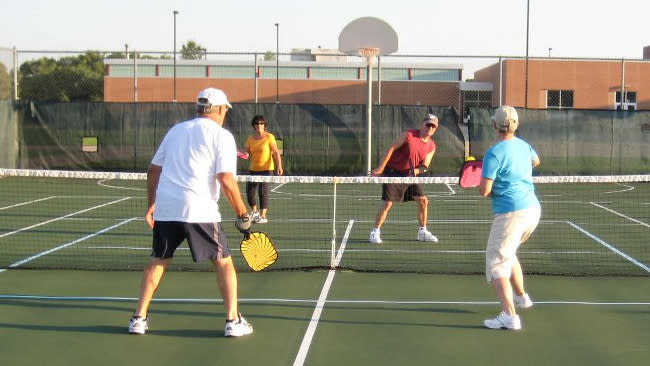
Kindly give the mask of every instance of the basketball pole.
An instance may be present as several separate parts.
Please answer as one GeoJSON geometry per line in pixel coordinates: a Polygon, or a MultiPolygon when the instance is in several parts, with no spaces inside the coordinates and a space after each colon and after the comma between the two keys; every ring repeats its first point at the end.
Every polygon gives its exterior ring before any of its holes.
{"type": "Polygon", "coordinates": [[[371,141],[372,135],[372,60],[373,56],[366,56],[367,64],[367,112],[366,110],[367,118],[367,168],[366,172],[368,173],[372,171],[372,151],[371,147],[372,145],[371,141]]]}
{"type": "MultiPolygon", "coordinates": [[[[367,92],[366,113],[367,131],[366,135],[367,145],[366,158],[367,162],[366,167],[366,174],[372,173],[372,135],[372,78],[374,58],[383,55],[391,54],[397,51],[398,47],[398,42],[397,35],[390,25],[381,19],[373,17],[362,17],[354,20],[346,25],[341,32],[339,36],[339,50],[344,53],[351,56],[355,54],[365,58],[367,63],[367,92]]],[[[380,64],[378,71],[381,72],[380,64]]],[[[377,80],[381,80],[380,76],[377,80]]]]}

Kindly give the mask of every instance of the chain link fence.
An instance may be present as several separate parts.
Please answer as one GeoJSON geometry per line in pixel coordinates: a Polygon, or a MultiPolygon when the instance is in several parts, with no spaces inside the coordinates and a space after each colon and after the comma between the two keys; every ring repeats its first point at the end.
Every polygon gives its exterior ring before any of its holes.
{"type": "MultiPolygon", "coordinates": [[[[381,155],[395,132],[418,122],[411,112],[404,114],[403,110],[425,110],[442,112],[443,122],[453,127],[455,139],[446,171],[451,171],[468,155],[473,153],[472,128],[479,125],[483,116],[471,113],[472,108],[488,112],[497,105],[507,104],[526,110],[568,112],[567,119],[582,118],[582,110],[635,113],[633,130],[640,131],[642,139],[650,135],[650,60],[551,58],[533,58],[494,56],[389,55],[380,57],[369,67],[363,57],[341,55],[333,50],[307,50],[277,55],[272,52],[195,53],[186,58],[166,52],[128,50],[118,51],[35,51],[0,48],[0,167],[14,167],[25,161],[17,142],[32,136],[32,132],[40,128],[49,133],[30,140],[38,146],[43,138],[50,138],[52,123],[83,123],[87,131],[70,143],[76,148],[80,147],[79,138],[95,136],[94,118],[100,123],[136,123],[140,125],[167,119],[160,114],[171,111],[191,111],[198,90],[214,86],[225,90],[229,98],[243,113],[237,118],[242,121],[252,118],[245,113],[273,112],[279,106],[288,107],[278,114],[289,136],[311,122],[324,126],[323,139],[340,130],[332,121],[347,121],[342,133],[351,133],[357,141],[354,149],[343,148],[344,153],[365,159],[359,147],[367,144],[364,137],[369,89],[373,108],[373,137],[382,141],[374,145],[372,155],[381,155]],[[328,111],[303,115],[302,111],[314,108],[328,111]],[[394,121],[401,121],[398,127],[392,125],[394,121]]],[[[133,164],[109,166],[116,169],[138,168],[150,153],[142,153],[135,147],[128,147],[134,151],[133,164]]],[[[313,167],[314,171],[337,169],[348,174],[352,172],[331,162],[337,160],[326,154],[320,167],[313,167]]],[[[648,163],[645,149],[641,154],[641,169],[648,163]]],[[[78,168],[102,169],[91,162],[78,168]]],[[[622,119],[606,115],[602,118],[618,123],[622,119]]],[[[42,153],[36,161],[47,161],[49,155],[42,153]]],[[[611,171],[625,171],[614,166],[611,171]]],[[[130,138],[125,131],[121,139],[130,138]]]]}

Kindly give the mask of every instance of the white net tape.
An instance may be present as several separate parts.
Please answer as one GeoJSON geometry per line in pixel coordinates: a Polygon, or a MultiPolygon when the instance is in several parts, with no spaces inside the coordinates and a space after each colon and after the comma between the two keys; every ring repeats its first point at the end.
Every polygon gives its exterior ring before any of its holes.
{"type": "MultiPolygon", "coordinates": [[[[240,182],[265,182],[282,184],[283,183],[340,183],[344,184],[365,183],[409,183],[432,184],[458,184],[458,176],[442,177],[431,176],[421,177],[388,177],[354,176],[341,177],[327,176],[258,176],[238,175],[236,179],[240,182]]],[[[112,179],[135,180],[146,180],[146,173],[118,172],[76,171],[50,170],[8,169],[0,168],[0,177],[37,177],[91,179],[112,179]]],[[[650,175],[611,175],[607,176],[533,176],[534,183],[611,183],[644,182],[650,181],[650,175]]]]}

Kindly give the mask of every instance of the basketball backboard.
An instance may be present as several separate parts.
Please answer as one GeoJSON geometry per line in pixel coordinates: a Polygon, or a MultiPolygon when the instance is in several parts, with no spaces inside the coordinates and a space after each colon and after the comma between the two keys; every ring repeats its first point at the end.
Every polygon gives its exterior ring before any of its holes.
{"type": "Polygon", "coordinates": [[[362,17],[354,20],[347,24],[341,32],[339,36],[339,50],[344,53],[350,55],[361,55],[359,50],[368,49],[377,49],[377,56],[392,54],[398,50],[398,38],[396,33],[390,25],[381,19],[374,17],[362,17]]]}

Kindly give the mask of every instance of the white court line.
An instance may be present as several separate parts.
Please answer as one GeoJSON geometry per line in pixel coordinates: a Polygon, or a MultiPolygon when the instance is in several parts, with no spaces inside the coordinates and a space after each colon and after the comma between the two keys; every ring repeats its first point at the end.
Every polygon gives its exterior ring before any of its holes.
{"type": "MultiPolygon", "coordinates": [[[[401,253],[424,254],[484,254],[486,250],[428,250],[384,249],[351,249],[347,248],[346,253],[401,253]]],[[[601,252],[584,250],[559,250],[555,251],[533,250],[523,250],[517,252],[520,254],[538,254],[545,255],[568,254],[596,254],[601,252]]],[[[114,246],[85,246],[84,249],[111,250],[144,251],[151,251],[151,247],[136,247],[114,246]]],[[[332,249],[316,249],[300,248],[288,249],[278,248],[277,252],[297,252],[320,253],[329,253],[332,249]]],[[[176,251],[186,251],[190,248],[180,247],[176,251]]],[[[239,251],[239,248],[230,248],[230,251],[239,251]]]]}
{"type": "Polygon", "coordinates": [[[447,188],[450,192],[450,195],[456,195],[456,192],[452,187],[450,183],[447,183],[445,184],[447,188]]]}
{"type": "MultiPolygon", "coordinates": [[[[336,269],[331,269],[328,274],[311,318],[307,329],[302,341],[293,366],[303,366],[311,344],[314,334],[327,299],[328,294],[336,272],[336,269]]],[[[350,220],[338,251],[334,261],[334,267],[337,268],[341,260],[350,233],[355,220],[350,220]]]]}
{"type": "Polygon", "coordinates": [[[120,186],[116,186],[108,184],[103,183],[107,181],[114,180],[112,178],[108,179],[98,180],[97,185],[109,188],[127,190],[146,191],[146,188],[125,187],[120,186]]]}
{"type": "Polygon", "coordinates": [[[618,212],[609,208],[603,206],[594,202],[590,202],[590,204],[591,204],[602,209],[610,212],[614,214],[634,222],[644,226],[650,228],[650,225],[644,222],[635,219],[618,212]]]}
{"type": "Polygon", "coordinates": [[[30,201],[20,203],[8,206],[2,207],[1,206],[0,211],[3,210],[7,209],[21,206],[29,204],[43,201],[51,199],[57,197],[55,196],[49,196],[51,197],[47,197],[30,201]]]}
{"type": "Polygon", "coordinates": [[[21,232],[57,221],[76,215],[82,213],[98,208],[99,208],[126,200],[130,199],[132,197],[126,197],[124,198],[95,206],[82,210],[63,216],[62,216],[49,220],[36,224],[26,227],[10,232],[5,233],[0,235],[0,239],[1,238],[21,232]]]}
{"type": "Polygon", "coordinates": [[[275,191],[280,188],[287,183],[281,183],[277,185],[273,188],[271,190],[272,193],[283,193],[281,192],[275,191]]]}
{"type": "Polygon", "coordinates": [[[612,245],[606,242],[592,234],[586,230],[577,225],[570,221],[567,221],[568,224],[584,234],[588,236],[600,244],[606,247],[615,253],[621,256],[644,270],[650,274],[650,269],[645,265],[634,258],[623,252],[612,245]]]}
{"type": "Polygon", "coordinates": [[[10,268],[14,268],[54,252],[65,248],[85,240],[96,236],[104,233],[118,227],[130,222],[137,218],[131,218],[109,227],[103,229],[96,232],[70,242],[60,245],[56,247],[27,258],[14,263],[8,266],[10,268]]]}
{"type": "MultiPolygon", "coordinates": [[[[328,300],[325,302],[335,304],[352,304],[407,305],[467,305],[471,306],[478,305],[495,305],[500,303],[497,301],[455,301],[433,300],[428,301],[382,300],[328,300]]],[[[139,298],[131,297],[114,297],[92,296],[59,296],[37,295],[13,294],[0,294],[0,299],[17,300],[69,301],[104,301],[127,302],[136,302],[139,298]]],[[[577,301],[558,300],[540,301],[535,300],[535,305],[577,305],[600,306],[630,306],[639,305],[643,306],[650,305],[650,302],[611,302],[577,301]]],[[[242,303],[318,303],[317,299],[297,299],[275,298],[257,298],[241,299],[237,300],[242,303]]],[[[209,298],[154,298],[151,302],[164,303],[214,303],[219,304],[223,303],[223,299],[209,298]]]]}
{"type": "Polygon", "coordinates": [[[628,185],[620,183],[616,183],[616,185],[619,185],[625,187],[625,189],[618,190],[605,192],[603,193],[605,194],[620,193],[633,190],[636,188],[633,186],[628,185]]]}

